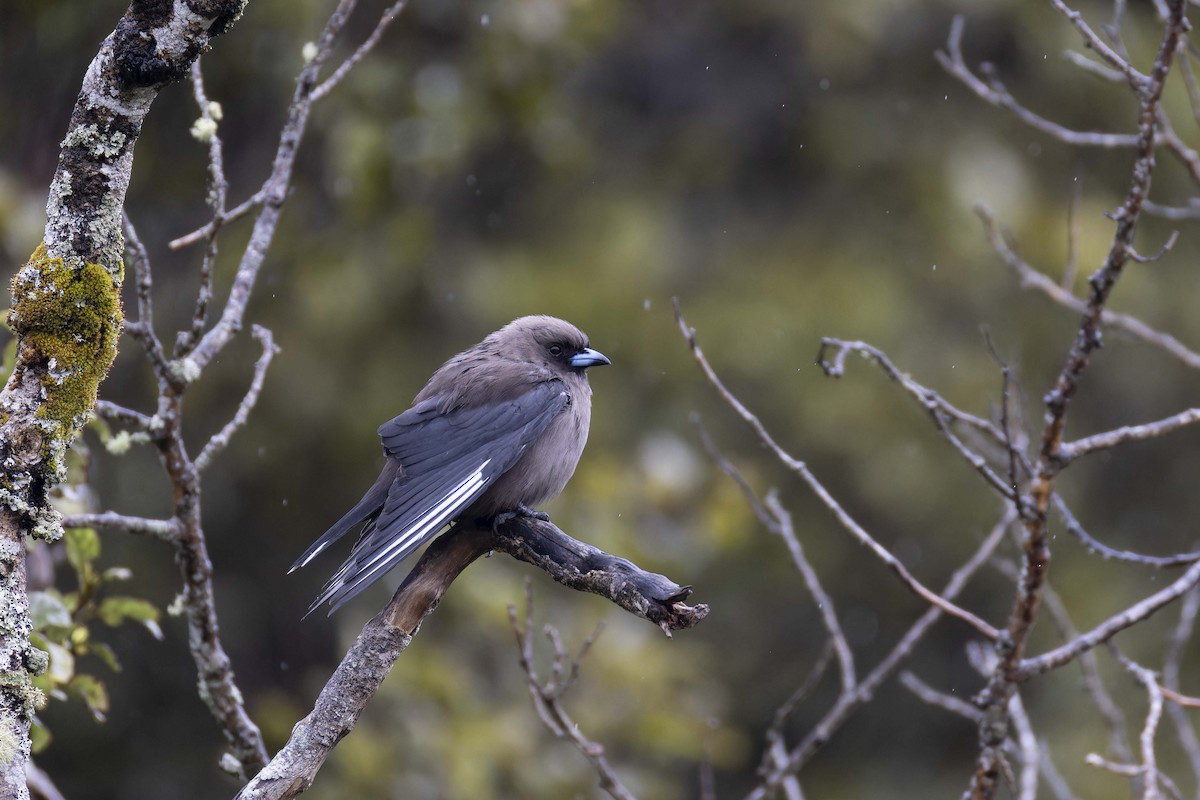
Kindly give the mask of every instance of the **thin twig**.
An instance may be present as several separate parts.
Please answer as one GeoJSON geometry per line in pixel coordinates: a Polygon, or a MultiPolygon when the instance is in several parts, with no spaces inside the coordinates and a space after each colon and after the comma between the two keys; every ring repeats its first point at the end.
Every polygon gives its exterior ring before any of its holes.
{"type": "Polygon", "coordinates": [[[311,94],[316,85],[319,73],[329,57],[335,42],[356,4],[356,0],[340,0],[317,41],[314,57],[301,70],[276,152],[271,174],[262,188],[263,199],[249,242],[244,252],[220,318],[205,334],[188,357],[194,368],[202,368],[214,358],[241,328],[246,306],[274,236],[288,190],[298,148],[307,124],[312,102],[311,94]]]}
{"type": "MultiPolygon", "coordinates": [[[[1134,755],[1127,745],[1128,731],[1124,713],[1105,687],[1094,650],[1080,654],[1079,663],[1083,676],[1083,682],[1108,732],[1110,754],[1121,761],[1132,761],[1134,755]]],[[[1051,587],[1047,586],[1042,598],[1051,620],[1064,640],[1070,642],[1080,635],[1063,601],[1051,587]]],[[[1007,573],[1012,577],[1016,577],[1016,570],[1013,566],[1007,573]]]]}
{"type": "Polygon", "coordinates": [[[1154,742],[1163,711],[1163,694],[1160,688],[1157,677],[1152,671],[1123,656],[1120,652],[1112,648],[1119,662],[1147,690],[1149,705],[1144,725],[1139,738],[1142,760],[1143,800],[1159,800],[1158,786],[1160,775],[1158,768],[1154,742]]]}
{"type": "MultiPolygon", "coordinates": [[[[1190,642],[1200,608],[1200,588],[1194,588],[1185,595],[1181,604],[1179,621],[1174,628],[1165,654],[1162,676],[1162,689],[1165,697],[1174,700],[1169,693],[1176,693],[1181,689],[1180,680],[1181,664],[1186,646],[1190,642]]],[[[1167,711],[1176,730],[1180,745],[1186,756],[1196,784],[1200,786],[1200,741],[1191,720],[1181,705],[1176,702],[1168,706],[1167,711]]]]}
{"type": "MultiPolygon", "coordinates": [[[[534,668],[534,648],[532,632],[533,599],[531,582],[527,579],[525,585],[526,606],[524,626],[519,621],[515,605],[510,604],[508,609],[511,626],[517,640],[520,666],[526,675],[528,691],[539,717],[554,736],[570,740],[592,764],[600,779],[600,786],[616,800],[634,800],[634,796],[621,783],[605,756],[603,746],[587,738],[562,705],[560,700],[570,681],[559,682],[553,677],[545,682],[541,681],[534,668]]],[[[553,673],[558,676],[566,670],[565,665],[570,659],[555,630],[547,625],[547,634],[554,647],[553,673]]],[[[572,662],[571,673],[578,672],[578,662],[585,654],[592,641],[590,637],[581,650],[579,657],[572,662]]]]}
{"type": "Polygon", "coordinates": [[[988,421],[957,409],[931,390],[914,381],[895,367],[883,352],[871,345],[860,341],[847,341],[831,337],[822,337],[817,359],[818,366],[830,377],[842,377],[847,353],[854,352],[861,354],[880,367],[889,378],[897,382],[923,405],[940,433],[988,484],[1004,498],[1017,503],[1016,492],[1011,483],[994,471],[985,457],[971,450],[950,428],[949,421],[961,422],[992,436],[1000,443],[1007,446],[1008,440],[1006,433],[988,421]]]}
{"type": "Polygon", "coordinates": [[[961,45],[964,22],[962,15],[956,15],[952,21],[945,51],[936,51],[935,57],[940,65],[975,94],[990,105],[1007,110],[1024,123],[1058,140],[1071,145],[1110,148],[1134,147],[1139,140],[1136,134],[1099,133],[1072,130],[1030,111],[1015,99],[999,80],[989,65],[984,65],[983,70],[988,80],[984,81],[974,74],[964,60],[961,45]]]}
{"type": "Polygon", "coordinates": [[[112,422],[120,422],[144,430],[153,430],[156,426],[154,418],[141,412],[136,411],[105,400],[97,400],[95,411],[96,415],[112,422]]]}
{"type": "Polygon", "coordinates": [[[266,372],[274,355],[279,352],[270,331],[262,326],[254,325],[251,333],[261,344],[263,351],[255,365],[252,381],[234,416],[218,433],[213,435],[195,460],[196,472],[203,472],[215,457],[221,453],[229,443],[234,433],[245,424],[251,411],[256,404],[264,383],[266,372]]]}
{"type": "MultiPolygon", "coordinates": [[[[1088,309],[1087,302],[1073,295],[1041,272],[1033,268],[1019,256],[989,210],[981,205],[976,205],[975,211],[982,221],[993,249],[1005,264],[1015,272],[1023,288],[1035,289],[1063,307],[1082,313],[1088,309]]],[[[1184,345],[1171,335],[1153,329],[1135,317],[1105,309],[1101,313],[1100,320],[1102,324],[1119,330],[1147,344],[1160,348],[1191,368],[1200,369],[1200,354],[1184,345]]]]}
{"type": "Polygon", "coordinates": [[[1117,550],[1102,543],[1089,534],[1057,493],[1052,498],[1052,505],[1062,518],[1068,533],[1077,539],[1092,553],[1106,560],[1114,560],[1130,562],[1158,568],[1167,568],[1183,566],[1200,561],[1200,551],[1196,551],[1168,556],[1153,556],[1125,550],[1117,550]]]}
{"type": "Polygon", "coordinates": [[[946,600],[920,583],[894,555],[880,544],[855,521],[816,478],[804,462],[794,458],[778,445],[757,417],[726,388],[708,362],[697,342],[694,331],[686,325],[676,299],[675,310],[677,323],[695,359],[710,382],[726,402],[754,431],[762,443],[768,447],[785,466],[798,475],[823,504],[832,512],[842,528],[888,566],[912,592],[922,599],[970,625],[986,637],[993,640],[999,635],[996,629],[973,613],[946,600]]]}
{"type": "Polygon", "coordinates": [[[178,535],[178,526],[175,519],[164,520],[129,516],[113,512],[100,512],[102,513],[74,514],[65,516],[62,521],[63,528],[91,528],[121,530],[148,536],[169,542],[174,541],[178,535]]]}
{"type": "Polygon", "coordinates": [[[376,26],[366,40],[356,49],[354,53],[342,62],[332,74],[312,91],[310,98],[313,103],[319,100],[335,88],[346,76],[376,45],[386,30],[405,7],[408,0],[399,0],[384,10],[376,26]]]}
{"type": "Polygon", "coordinates": [[[205,239],[206,245],[199,273],[199,286],[190,329],[179,334],[175,349],[175,357],[179,358],[189,353],[202,336],[208,317],[208,310],[213,294],[213,270],[218,251],[218,236],[226,211],[228,184],[224,169],[223,145],[218,129],[214,108],[207,97],[204,87],[201,60],[197,59],[191,67],[191,81],[194,98],[200,112],[200,120],[207,124],[209,159],[210,189],[207,198],[213,214],[205,239]]]}
{"type": "MultiPolygon", "coordinates": [[[[780,763],[769,752],[765,754],[760,770],[763,779],[746,795],[746,800],[766,800],[781,787],[788,777],[797,773],[812,756],[857,709],[871,700],[878,689],[912,653],[923,637],[940,618],[943,612],[939,607],[931,607],[924,612],[878,664],[859,682],[857,690],[851,694],[841,694],[827,713],[789,752],[786,762],[780,763]]],[[[1015,519],[1015,513],[1010,504],[1006,504],[1003,515],[974,553],[951,577],[941,594],[952,601],[963,589],[979,567],[991,557],[1015,519]]]]}
{"type": "Polygon", "coordinates": [[[958,697],[937,690],[930,686],[910,671],[906,670],[899,675],[898,682],[925,703],[945,710],[962,717],[973,723],[980,723],[983,713],[974,705],[958,697]]]}
{"type": "Polygon", "coordinates": [[[704,447],[720,469],[732,478],[741,490],[752,510],[765,527],[783,540],[791,558],[818,610],[839,662],[842,691],[852,691],[856,683],[854,658],[837,616],[832,599],[822,586],[819,577],[804,553],[803,547],[796,534],[790,513],[783,506],[774,490],[768,493],[765,503],[760,500],[736,468],[719,452],[703,427],[696,421],[704,447]]]}
{"type": "Polygon", "coordinates": [[[1192,565],[1183,575],[1167,587],[1120,612],[1070,642],[1037,657],[1022,660],[1014,676],[1016,680],[1023,681],[1069,663],[1082,653],[1104,643],[1123,630],[1149,617],[1161,608],[1177,599],[1200,583],[1200,561],[1192,565]]]}
{"type": "Polygon", "coordinates": [[[1037,795],[1039,768],[1040,761],[1038,743],[1019,692],[1015,692],[1010,700],[1009,713],[1016,736],[1021,763],[1021,768],[1018,780],[1018,800],[1036,800],[1037,795]]]}
{"type": "Polygon", "coordinates": [[[1065,463],[1084,455],[1111,448],[1131,441],[1143,441],[1163,436],[1190,425],[1200,422],[1200,408],[1192,408],[1156,422],[1122,427],[1063,444],[1059,449],[1059,457],[1065,463]]]}
{"type": "Polygon", "coordinates": [[[261,189],[250,197],[221,216],[219,223],[214,220],[189,233],[170,241],[167,246],[172,250],[177,250],[206,239],[217,225],[224,225],[247,215],[259,207],[265,201],[265,190],[261,189]]]}
{"type": "MultiPolygon", "coordinates": [[[[1051,0],[1051,5],[1063,15],[1080,32],[1086,46],[1094,52],[1111,67],[1125,75],[1130,85],[1138,95],[1152,91],[1152,76],[1148,76],[1135,69],[1123,55],[1113,48],[1089,26],[1080,13],[1072,9],[1060,0],[1051,0]]],[[[1119,19],[1114,26],[1110,26],[1109,31],[1116,37],[1119,30],[1119,19]]]]}

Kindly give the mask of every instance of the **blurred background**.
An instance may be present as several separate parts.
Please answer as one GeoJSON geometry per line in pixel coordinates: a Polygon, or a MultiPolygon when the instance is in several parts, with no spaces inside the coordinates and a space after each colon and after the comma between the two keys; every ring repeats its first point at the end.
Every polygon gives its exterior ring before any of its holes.
{"type": "MultiPolygon", "coordinates": [[[[1071,342],[1077,316],[1020,289],[989,248],[971,206],[982,201],[1012,230],[1027,258],[1058,280],[1067,258],[1068,210],[1078,191],[1080,280],[1102,261],[1129,178],[1130,152],[1068,148],[979,101],[935,64],[955,14],[965,14],[968,62],[992,61],[1009,89],[1031,108],[1075,129],[1132,132],[1137,108],[1128,90],[1085,73],[1061,57],[1079,38],[1048,4],[991,0],[741,0],[413,0],[373,54],[315,109],[283,219],[246,318],[271,328],[281,349],[250,422],[207,475],[203,507],[224,639],[252,713],[274,751],[305,712],[362,624],[388,600],[403,568],[334,617],[300,618],[344,551],[288,577],[287,566],[373,481],[381,462],[375,427],[401,411],[441,361],[521,314],[550,312],[579,324],[614,364],[595,372],[592,438],[569,489],[545,510],[569,533],[694,587],[712,615],[673,640],[597,598],[570,592],[504,556],[479,561],[462,576],[318,778],[312,798],[601,798],[586,760],[542,729],[530,706],[505,610],[533,577],[536,624],[554,623],[574,649],[601,623],[604,628],[566,705],[640,798],[697,798],[703,765],[711,766],[719,797],[737,797],[754,783],[766,726],[823,650],[819,617],[781,543],[758,524],[732,482],[713,467],[690,419],[695,414],[758,491],[779,488],[866,674],[924,607],[848,537],[721,403],[692,362],[671,315],[675,295],[716,369],[794,455],[805,460],[854,516],[929,586],[940,587],[996,521],[1000,504],[906,395],[860,359],[836,382],[813,365],[822,335],[871,341],[914,377],[973,414],[993,413],[1002,381],[980,330],[1017,369],[1027,428],[1040,429],[1041,402],[1071,342]]],[[[194,798],[232,795],[237,787],[215,769],[223,741],[197,694],[183,621],[164,615],[161,643],[134,625],[99,631],[125,664],[119,675],[91,666],[108,683],[113,708],[101,725],[77,702],[52,702],[42,717],[56,739],[38,760],[70,798],[194,798]]],[[[14,272],[40,241],[47,188],[83,71],[126,6],[121,0],[4,0],[0,19],[0,259],[14,272]]],[[[977,737],[971,724],[920,702],[892,680],[842,728],[800,776],[809,797],[956,797],[973,768],[977,737]]],[[[203,58],[209,96],[221,104],[232,205],[265,179],[302,54],[333,6],[329,0],[252,0],[240,22],[203,58]]],[[[1187,431],[1073,465],[1059,485],[1089,530],[1110,545],[1167,555],[1195,545],[1200,433],[1187,431]]],[[[127,208],[154,260],[158,330],[166,342],[192,314],[200,249],[169,251],[165,243],[205,223],[205,149],[187,133],[197,114],[187,86],[163,91],[139,141],[127,208]]],[[[1069,437],[1166,416],[1196,403],[1200,377],[1158,352],[1110,333],[1072,409],[1069,437]]],[[[1029,685],[1025,697],[1037,731],[1080,797],[1126,797],[1128,784],[1081,765],[1084,753],[1106,750],[1106,733],[1073,667],[1029,685]]],[[[1179,245],[1159,264],[1131,265],[1111,305],[1200,344],[1196,226],[1183,221],[1179,245]]],[[[1098,560],[1068,537],[1055,537],[1052,582],[1085,628],[1171,580],[1171,574],[1098,560]]],[[[109,456],[91,435],[93,484],[102,508],[155,516],[169,513],[169,489],[152,449],[109,456]]],[[[247,333],[192,389],[186,410],[195,450],[231,416],[248,383],[257,348],[247,333]]],[[[134,592],[166,609],[181,585],[168,547],[117,532],[104,535],[101,566],[131,566],[134,592]]],[[[965,659],[966,626],[941,621],[908,666],[935,687],[968,699],[982,684],[965,659]]],[[[101,395],[150,413],[154,384],[137,347],[127,341],[101,395]]],[[[1013,598],[1009,580],[985,568],[962,602],[1001,625],[1013,598]]],[[[1130,2],[1124,35],[1135,63],[1147,69],[1160,37],[1149,2],[1130,2]]],[[[1176,609],[1120,639],[1129,654],[1157,664],[1176,609]]],[[[1151,196],[1180,205],[1197,190],[1173,161],[1163,156],[1151,196]]],[[[787,726],[793,741],[819,719],[837,690],[831,674],[787,726]]],[[[1145,695],[1105,657],[1101,663],[1137,731],[1145,695]]],[[[227,227],[216,283],[222,301],[250,223],[227,227]]],[[[1183,84],[1173,75],[1166,103],[1184,137],[1196,141],[1183,84]]],[[[369,33],[385,4],[363,0],[339,55],[369,33]]],[[[1137,245],[1155,252],[1173,224],[1146,219],[1137,245]]],[[[1161,763],[1190,789],[1171,735],[1162,734],[1161,763]]],[[[1079,5],[1098,25],[1111,17],[1110,5],[1079,5]]],[[[1043,622],[1032,650],[1057,643],[1043,622]]]]}

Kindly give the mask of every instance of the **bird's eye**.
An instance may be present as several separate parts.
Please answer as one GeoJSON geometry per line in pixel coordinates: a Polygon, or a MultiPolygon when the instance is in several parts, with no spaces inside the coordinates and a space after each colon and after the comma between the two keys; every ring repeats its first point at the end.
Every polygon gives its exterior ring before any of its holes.
{"type": "Polygon", "coordinates": [[[558,344],[554,344],[549,347],[548,350],[550,354],[556,357],[562,355],[563,351],[563,347],[558,344]]]}

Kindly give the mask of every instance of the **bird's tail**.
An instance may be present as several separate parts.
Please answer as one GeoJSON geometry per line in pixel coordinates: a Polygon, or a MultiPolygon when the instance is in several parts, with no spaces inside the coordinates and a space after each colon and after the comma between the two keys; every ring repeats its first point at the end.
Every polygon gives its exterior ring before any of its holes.
{"type": "Polygon", "coordinates": [[[336,541],[357,525],[379,513],[387,498],[389,490],[398,473],[400,466],[395,460],[388,459],[379,477],[357,504],[335,523],[306,550],[289,569],[289,574],[306,565],[331,544],[336,541]]]}

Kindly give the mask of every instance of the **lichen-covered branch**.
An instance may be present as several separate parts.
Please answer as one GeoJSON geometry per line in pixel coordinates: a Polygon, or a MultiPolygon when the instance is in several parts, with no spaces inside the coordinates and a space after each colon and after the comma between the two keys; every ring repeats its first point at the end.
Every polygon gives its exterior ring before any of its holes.
{"type": "Polygon", "coordinates": [[[397,590],[387,607],[368,622],[318,697],[312,712],[296,725],[288,742],[237,796],[238,800],[277,800],[294,797],[308,789],[332,749],[354,727],[363,710],[425,619],[437,606],[452,583],[467,566],[490,551],[499,550],[541,568],[555,580],[573,589],[599,594],[624,609],[659,625],[666,632],[691,628],[709,613],[706,605],[689,606],[684,602],[691,590],[657,574],[646,572],[627,560],[612,556],[571,537],[549,522],[520,516],[497,527],[459,525],[433,542],[397,590]]]}
{"type": "Polygon", "coordinates": [[[246,0],[212,0],[176,4],[134,0],[89,66],[63,142],[49,194],[44,240],[13,280],[13,302],[9,320],[18,338],[18,356],[12,376],[0,396],[0,615],[0,793],[3,797],[27,797],[25,766],[29,755],[28,724],[39,697],[29,682],[29,674],[45,667],[45,654],[31,649],[24,569],[24,540],[29,535],[52,539],[61,528],[47,501],[47,492],[63,475],[63,454],[91,412],[98,387],[114,358],[122,319],[118,290],[123,279],[122,210],[132,168],[134,148],[144,119],[160,89],[183,75],[213,37],[225,31],[240,15],[246,0]]]}

